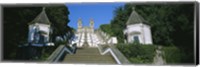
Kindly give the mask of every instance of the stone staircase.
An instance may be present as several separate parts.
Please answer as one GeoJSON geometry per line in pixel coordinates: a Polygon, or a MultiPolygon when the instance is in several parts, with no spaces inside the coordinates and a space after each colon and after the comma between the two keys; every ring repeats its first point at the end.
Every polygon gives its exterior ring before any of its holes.
{"type": "Polygon", "coordinates": [[[74,64],[78,63],[83,64],[116,64],[116,62],[113,57],[109,53],[104,55],[101,55],[98,49],[99,48],[92,48],[86,47],[88,48],[84,47],[86,48],[81,48],[77,49],[76,53],[72,55],[66,55],[63,61],[63,63],[70,63],[74,64]]]}

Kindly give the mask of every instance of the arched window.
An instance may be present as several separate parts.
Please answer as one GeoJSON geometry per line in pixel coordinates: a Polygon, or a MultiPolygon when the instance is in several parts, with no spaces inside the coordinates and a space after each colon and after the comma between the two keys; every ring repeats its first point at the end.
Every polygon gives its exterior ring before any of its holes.
{"type": "Polygon", "coordinates": [[[139,36],[133,36],[133,41],[139,43],[140,41],[139,40],[139,36]]]}

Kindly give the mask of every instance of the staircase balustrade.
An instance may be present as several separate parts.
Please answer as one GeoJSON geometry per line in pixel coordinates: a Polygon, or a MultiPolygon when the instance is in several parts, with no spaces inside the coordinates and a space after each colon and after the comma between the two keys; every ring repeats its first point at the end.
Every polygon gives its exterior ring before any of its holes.
{"type": "Polygon", "coordinates": [[[72,48],[71,46],[71,50],[69,49],[70,47],[66,47],[65,45],[61,45],[57,48],[56,49],[48,58],[46,61],[47,62],[59,62],[57,61],[61,60],[61,58],[67,54],[74,54],[76,50],[76,46],[75,45],[74,47],[75,43],[72,48]]]}
{"type": "Polygon", "coordinates": [[[104,42],[106,42],[106,44],[97,44],[99,50],[101,54],[101,55],[105,55],[106,53],[110,52],[113,57],[114,57],[115,61],[119,64],[130,64],[129,60],[113,45],[108,45],[107,41],[110,37],[108,35],[106,39],[106,36],[102,36],[104,35],[100,33],[104,33],[102,31],[98,30],[97,33],[98,37],[102,39],[103,39],[104,42]],[[108,46],[105,46],[106,45],[108,46]]]}
{"type": "MultiPolygon", "coordinates": [[[[99,51],[101,55],[104,55],[110,52],[110,53],[118,64],[130,64],[130,63],[124,55],[113,45],[108,44],[107,41],[110,37],[111,36],[105,35],[107,36],[102,36],[104,35],[100,33],[104,33],[101,31],[97,31],[96,33],[98,37],[99,38],[105,42],[105,44],[97,44],[98,48],[99,51]]],[[[47,62],[58,62],[62,57],[63,56],[64,56],[67,51],[67,54],[74,54],[74,50],[76,50],[74,48],[71,50],[65,46],[64,45],[60,45],[49,57],[47,60],[47,62]]]]}

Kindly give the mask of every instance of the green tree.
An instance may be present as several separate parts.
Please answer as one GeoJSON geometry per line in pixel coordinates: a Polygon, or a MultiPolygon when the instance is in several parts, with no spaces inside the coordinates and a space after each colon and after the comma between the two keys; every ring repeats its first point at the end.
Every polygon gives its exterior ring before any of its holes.
{"type": "Polygon", "coordinates": [[[112,36],[117,36],[118,41],[121,43],[125,42],[124,41],[124,38],[123,31],[126,27],[126,24],[125,24],[128,19],[129,15],[127,15],[131,12],[129,11],[124,11],[129,8],[128,7],[124,8],[123,7],[119,7],[115,9],[117,10],[114,11],[114,18],[112,19],[110,24],[108,25],[103,25],[99,27],[105,32],[111,35],[112,36]]]}
{"type": "MultiPolygon", "coordinates": [[[[28,23],[32,21],[42,10],[42,7],[16,7],[12,6],[14,7],[3,7],[3,42],[3,60],[14,60],[17,52],[18,45],[23,45],[21,44],[27,43],[28,33],[28,23]]],[[[70,39],[70,36],[73,35],[73,32],[72,32],[70,27],[68,26],[67,25],[69,21],[68,17],[69,13],[68,8],[64,5],[61,5],[57,6],[46,6],[46,10],[45,10],[47,14],[49,19],[52,24],[54,30],[53,31],[53,35],[50,36],[53,36],[52,40],[54,40],[56,36],[69,37],[68,39],[70,39]],[[71,35],[66,35],[66,33],[68,33],[71,35]]]]}
{"type": "Polygon", "coordinates": [[[155,44],[159,44],[168,46],[170,45],[174,45],[179,48],[181,52],[185,52],[182,54],[181,63],[193,63],[194,61],[194,46],[190,44],[194,44],[193,32],[194,30],[194,3],[189,3],[191,4],[165,4],[161,5],[157,4],[151,5],[144,5],[136,6],[137,12],[143,16],[149,22],[151,26],[153,39],[155,44]]]}
{"type": "Polygon", "coordinates": [[[63,6],[59,6],[47,7],[46,10],[47,14],[50,19],[49,19],[52,23],[53,31],[54,31],[52,35],[53,37],[52,38],[53,40],[51,41],[55,42],[55,38],[58,36],[62,37],[62,38],[66,37],[66,33],[68,32],[72,32],[70,30],[72,29],[68,26],[67,25],[69,21],[68,17],[69,13],[69,12],[67,7],[62,5],[63,6]]]}
{"type": "MultiPolygon", "coordinates": [[[[106,33],[111,34],[114,36],[117,36],[119,42],[123,42],[123,41],[125,38],[123,32],[123,31],[126,27],[126,22],[132,11],[132,7],[135,7],[136,12],[142,16],[148,22],[147,24],[151,26],[151,30],[154,44],[159,44],[165,46],[175,45],[179,50],[180,48],[181,52],[185,52],[185,54],[181,54],[185,56],[186,57],[181,59],[181,62],[186,63],[193,63],[194,61],[194,50],[193,46],[194,42],[194,19],[194,3],[180,4],[152,4],[144,5],[146,4],[141,5],[131,4],[133,3],[128,3],[124,5],[126,6],[122,6],[118,8],[114,11],[114,15],[113,19],[110,24],[111,28],[108,28],[113,32],[111,33],[107,31],[109,30],[104,30],[106,33]]],[[[105,27],[106,29],[106,26],[102,26],[105,27]]]]}
{"type": "Polygon", "coordinates": [[[33,8],[27,7],[3,7],[3,18],[4,16],[3,23],[3,27],[4,25],[3,30],[3,58],[4,60],[13,59],[15,58],[16,52],[18,45],[20,45],[27,41],[28,33],[28,25],[27,23],[33,20],[41,10],[43,8],[35,7],[31,7],[33,8]]]}
{"type": "Polygon", "coordinates": [[[106,33],[110,33],[108,34],[112,36],[113,35],[112,30],[110,24],[102,24],[100,27],[100,28],[102,31],[106,31],[106,33]]]}

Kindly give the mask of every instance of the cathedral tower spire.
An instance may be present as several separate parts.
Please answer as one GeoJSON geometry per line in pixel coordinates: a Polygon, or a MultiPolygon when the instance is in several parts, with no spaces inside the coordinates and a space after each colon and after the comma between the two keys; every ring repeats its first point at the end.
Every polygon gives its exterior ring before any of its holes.
{"type": "Polygon", "coordinates": [[[82,19],[80,17],[78,20],[78,27],[79,29],[82,28],[82,19]]]}
{"type": "Polygon", "coordinates": [[[91,17],[90,22],[90,26],[93,30],[94,26],[94,21],[91,17]]]}

